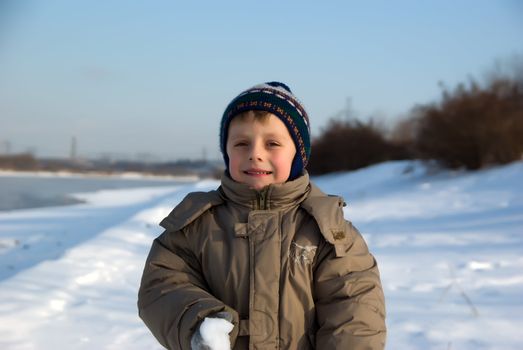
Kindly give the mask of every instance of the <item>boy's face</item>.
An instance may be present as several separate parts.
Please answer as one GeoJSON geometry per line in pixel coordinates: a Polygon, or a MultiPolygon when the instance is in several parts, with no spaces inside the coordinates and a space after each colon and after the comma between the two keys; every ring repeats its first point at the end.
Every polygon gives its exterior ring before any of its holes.
{"type": "Polygon", "coordinates": [[[247,184],[252,188],[259,190],[270,184],[284,183],[289,177],[292,163],[296,150],[294,143],[284,123],[274,115],[270,114],[267,119],[261,121],[255,118],[233,118],[229,126],[226,149],[229,160],[229,171],[232,179],[238,182],[247,184]]]}

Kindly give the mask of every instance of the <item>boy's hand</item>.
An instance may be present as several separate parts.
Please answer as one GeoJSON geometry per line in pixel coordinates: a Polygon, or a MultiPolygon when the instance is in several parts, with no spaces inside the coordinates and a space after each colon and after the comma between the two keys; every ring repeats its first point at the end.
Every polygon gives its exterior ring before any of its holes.
{"type": "Polygon", "coordinates": [[[198,329],[193,335],[191,339],[191,350],[230,350],[230,343],[229,334],[235,326],[231,323],[233,319],[231,314],[227,312],[220,312],[205,318],[198,329]]]}

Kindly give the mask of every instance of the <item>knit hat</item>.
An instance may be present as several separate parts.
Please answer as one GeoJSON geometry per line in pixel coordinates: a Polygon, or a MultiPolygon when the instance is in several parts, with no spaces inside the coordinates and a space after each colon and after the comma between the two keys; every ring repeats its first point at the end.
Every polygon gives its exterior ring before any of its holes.
{"type": "Polygon", "coordinates": [[[257,85],[243,92],[230,102],[225,111],[222,117],[220,129],[220,146],[224,159],[227,171],[228,171],[229,159],[226,150],[226,146],[228,134],[228,128],[233,117],[243,112],[251,110],[257,110],[266,111],[275,115],[285,124],[294,142],[297,151],[292,163],[290,175],[288,180],[293,180],[301,175],[308,162],[310,154],[310,129],[308,116],[302,105],[293,94],[288,86],[279,82],[269,82],[257,85]]]}

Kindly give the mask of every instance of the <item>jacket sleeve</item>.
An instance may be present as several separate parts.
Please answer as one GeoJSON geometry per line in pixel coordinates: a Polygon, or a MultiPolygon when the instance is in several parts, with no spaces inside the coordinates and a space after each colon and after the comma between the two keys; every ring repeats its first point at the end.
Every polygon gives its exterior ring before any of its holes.
{"type": "Polygon", "coordinates": [[[382,288],[376,260],[369,252],[366,243],[360,234],[350,223],[346,222],[347,241],[337,246],[326,242],[319,253],[314,278],[314,287],[318,328],[316,335],[316,349],[383,349],[385,345],[386,335],[384,294],[382,288]]]}
{"type": "Polygon", "coordinates": [[[233,315],[233,323],[235,327],[231,335],[231,344],[234,344],[237,333],[238,313],[213,296],[209,291],[201,271],[200,265],[196,257],[189,247],[187,236],[183,230],[174,232],[167,230],[154,241],[145,265],[138,297],[138,303],[139,315],[160,343],[168,349],[190,349],[190,341],[194,332],[204,318],[214,312],[227,311],[233,315]]]}

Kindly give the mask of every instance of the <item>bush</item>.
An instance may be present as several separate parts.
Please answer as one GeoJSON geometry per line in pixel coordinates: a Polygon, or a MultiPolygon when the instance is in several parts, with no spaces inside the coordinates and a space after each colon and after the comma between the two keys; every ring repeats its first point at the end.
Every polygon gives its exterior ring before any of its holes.
{"type": "Polygon", "coordinates": [[[481,88],[474,80],[467,87],[461,83],[453,92],[443,89],[443,97],[440,103],[418,107],[414,113],[417,129],[415,133],[415,149],[420,158],[436,159],[448,167],[455,168],[464,167],[468,169],[477,169],[490,164],[504,164],[520,159],[523,153],[523,91],[521,82],[504,78],[499,78],[491,81],[486,88],[481,88]]]}
{"type": "Polygon", "coordinates": [[[408,157],[408,153],[405,147],[386,140],[382,131],[371,121],[366,124],[356,120],[348,121],[342,121],[332,119],[329,123],[326,129],[322,132],[321,136],[312,142],[312,148],[311,157],[308,170],[311,174],[315,175],[338,171],[358,169],[376,163],[393,159],[404,159],[408,157]]]}

